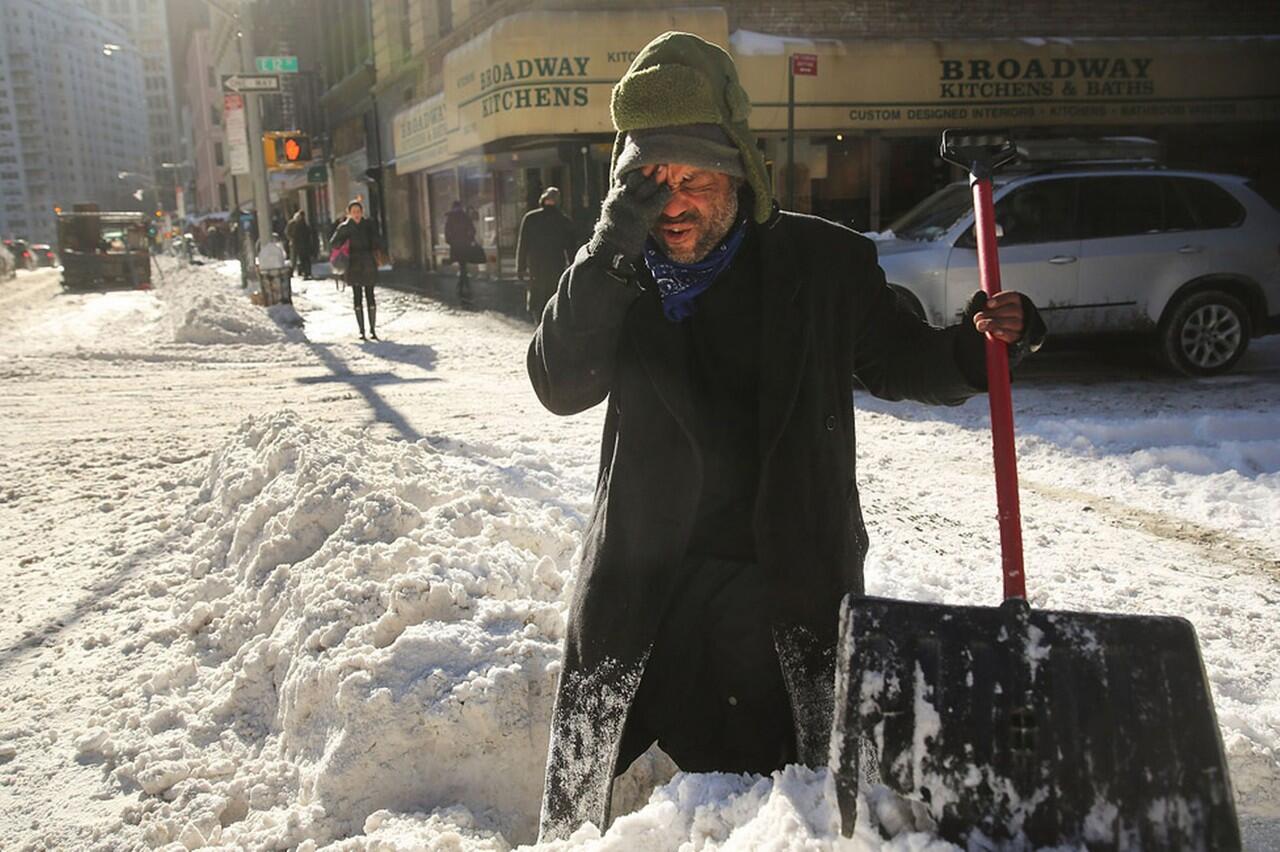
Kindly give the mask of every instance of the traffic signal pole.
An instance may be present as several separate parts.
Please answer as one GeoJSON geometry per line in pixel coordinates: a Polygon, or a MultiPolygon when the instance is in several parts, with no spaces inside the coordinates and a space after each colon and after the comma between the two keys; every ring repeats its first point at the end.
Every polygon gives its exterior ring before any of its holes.
{"type": "MultiPolygon", "coordinates": [[[[269,189],[263,153],[261,121],[258,98],[262,96],[245,90],[242,95],[244,99],[249,146],[251,181],[260,242],[270,236],[272,226],[269,189]]],[[[255,68],[253,47],[250,38],[252,31],[252,0],[242,0],[239,9],[239,40],[241,73],[249,74],[255,68]]],[[[252,246],[251,251],[256,251],[256,246],[252,246]]]]}

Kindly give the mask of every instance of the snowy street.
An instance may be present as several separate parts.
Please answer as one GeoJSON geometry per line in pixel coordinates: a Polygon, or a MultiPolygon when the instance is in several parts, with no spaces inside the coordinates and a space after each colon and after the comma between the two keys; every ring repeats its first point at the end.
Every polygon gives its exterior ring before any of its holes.
{"type": "MultiPolygon", "coordinates": [[[[578,547],[594,493],[602,409],[559,419],[538,404],[524,371],[530,324],[490,313],[469,313],[385,288],[378,291],[380,341],[358,341],[348,294],[329,281],[294,282],[295,309],[250,306],[232,263],[182,269],[166,259],[156,290],[64,294],[56,270],[24,272],[0,292],[0,776],[0,849],[268,848],[505,850],[534,840],[552,697],[578,547]]],[[[1256,341],[1234,372],[1216,379],[1178,379],[1132,356],[1050,352],[1028,365],[1014,387],[1030,603],[1041,608],[1183,615],[1195,624],[1214,695],[1248,850],[1280,849],[1280,335],[1256,341]]],[[[999,556],[985,396],[953,409],[885,402],[857,395],[858,476],[871,539],[867,576],[870,594],[963,604],[999,603],[999,556]]],[[[619,781],[615,823],[539,849],[947,849],[909,831],[885,841],[866,823],[852,840],[841,839],[825,773],[793,768],[770,777],[670,775],[657,757],[619,781]]]]}

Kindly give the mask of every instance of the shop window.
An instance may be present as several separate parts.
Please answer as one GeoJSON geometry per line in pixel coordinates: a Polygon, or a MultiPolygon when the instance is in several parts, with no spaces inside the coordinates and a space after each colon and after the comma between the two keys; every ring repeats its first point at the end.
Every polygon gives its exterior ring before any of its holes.
{"type": "Polygon", "coordinates": [[[451,169],[430,175],[428,179],[428,187],[430,214],[430,220],[432,224],[432,250],[438,264],[447,263],[448,247],[444,235],[445,217],[455,200],[459,200],[458,184],[456,171],[451,169]]]}
{"type": "Polygon", "coordinates": [[[482,166],[460,168],[462,183],[462,200],[464,207],[475,226],[476,238],[480,245],[488,249],[497,249],[497,216],[494,174],[482,166]]]}

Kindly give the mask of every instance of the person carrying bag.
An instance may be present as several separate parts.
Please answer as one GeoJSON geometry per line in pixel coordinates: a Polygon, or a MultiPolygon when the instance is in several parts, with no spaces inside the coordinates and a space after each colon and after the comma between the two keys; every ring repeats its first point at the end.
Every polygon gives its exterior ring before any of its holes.
{"type": "Polygon", "coordinates": [[[374,293],[378,267],[386,258],[381,239],[373,222],[365,218],[362,201],[354,200],[347,205],[347,217],[336,228],[331,238],[331,266],[352,288],[354,308],[361,340],[379,339],[376,333],[376,305],[374,293]],[[367,305],[368,323],[368,338],[365,332],[363,305],[367,305]]]}

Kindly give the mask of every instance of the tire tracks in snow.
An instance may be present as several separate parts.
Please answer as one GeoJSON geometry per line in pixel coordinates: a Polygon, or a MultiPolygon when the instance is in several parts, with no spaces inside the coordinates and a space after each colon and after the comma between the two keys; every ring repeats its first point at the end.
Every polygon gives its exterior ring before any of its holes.
{"type": "MultiPolygon", "coordinates": [[[[1185,545],[1197,550],[1213,564],[1236,566],[1280,581],[1280,554],[1264,546],[1205,525],[1128,505],[1110,497],[1072,488],[1024,479],[1020,481],[1021,488],[1053,501],[1069,501],[1081,504],[1083,511],[1096,513],[1114,525],[1185,545]]],[[[1233,571],[1220,577],[1226,579],[1238,573],[1233,571]]]]}

